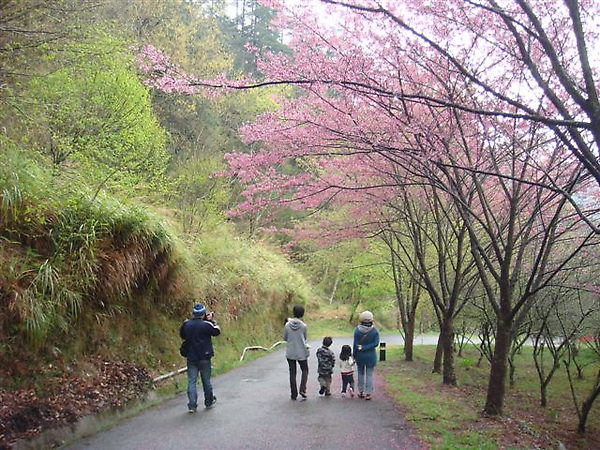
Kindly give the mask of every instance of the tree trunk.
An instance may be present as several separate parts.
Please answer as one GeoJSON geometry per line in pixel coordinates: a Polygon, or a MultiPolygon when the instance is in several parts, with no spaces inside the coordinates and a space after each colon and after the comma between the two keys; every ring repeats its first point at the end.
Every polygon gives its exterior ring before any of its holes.
{"type": "Polygon", "coordinates": [[[404,349],[405,357],[405,361],[412,362],[414,359],[413,351],[414,343],[415,319],[415,315],[411,313],[408,318],[407,325],[405,332],[405,344],[404,349]]]}
{"type": "Polygon", "coordinates": [[[446,385],[456,386],[457,383],[454,360],[454,333],[453,318],[451,317],[444,317],[441,335],[443,336],[442,340],[443,350],[443,384],[446,385]]]}
{"type": "Polygon", "coordinates": [[[508,359],[511,341],[511,321],[498,318],[498,323],[494,350],[491,364],[486,403],[484,409],[485,414],[491,416],[499,416],[503,414],[503,405],[506,388],[506,382],[508,359]]]}
{"type": "Polygon", "coordinates": [[[585,400],[582,405],[581,410],[581,414],[579,415],[578,432],[581,434],[585,433],[588,416],[596,400],[600,394],[600,369],[599,369],[596,377],[596,381],[592,390],[589,395],[585,400]]]}
{"type": "Polygon", "coordinates": [[[511,357],[508,359],[509,367],[509,378],[510,386],[513,387],[514,387],[515,383],[515,376],[516,368],[511,357]]]}
{"type": "Polygon", "coordinates": [[[546,406],[547,408],[547,385],[546,383],[542,383],[540,387],[540,406],[545,408],[546,406]]]}
{"type": "Polygon", "coordinates": [[[336,275],[334,282],[334,286],[333,286],[331,294],[329,300],[329,304],[332,305],[334,300],[340,278],[340,275],[342,270],[340,269],[336,275]]]}
{"type": "Polygon", "coordinates": [[[440,332],[437,343],[435,356],[434,359],[432,373],[442,374],[442,362],[444,347],[443,336],[440,332]]]}

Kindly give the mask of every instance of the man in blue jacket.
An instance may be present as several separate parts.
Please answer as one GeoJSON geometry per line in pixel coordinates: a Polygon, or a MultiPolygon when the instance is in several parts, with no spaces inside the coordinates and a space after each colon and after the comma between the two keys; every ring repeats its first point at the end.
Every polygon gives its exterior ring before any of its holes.
{"type": "Polygon", "coordinates": [[[213,313],[208,313],[204,305],[197,303],[192,310],[193,318],[185,320],[180,328],[180,337],[188,342],[187,365],[187,374],[188,384],[187,388],[188,404],[188,412],[195,413],[197,409],[197,405],[198,395],[196,386],[198,377],[200,374],[204,393],[204,403],[207,408],[212,406],[216,403],[217,399],[213,392],[211,381],[211,359],[214,355],[212,340],[212,336],[218,336],[221,331],[219,327],[213,319],[213,313]]]}

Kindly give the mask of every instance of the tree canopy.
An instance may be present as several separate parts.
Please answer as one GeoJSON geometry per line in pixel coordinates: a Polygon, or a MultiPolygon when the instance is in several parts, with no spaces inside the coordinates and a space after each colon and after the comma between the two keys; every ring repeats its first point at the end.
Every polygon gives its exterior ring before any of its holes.
{"type": "MultiPolygon", "coordinates": [[[[427,195],[444,198],[441,219],[449,226],[463,224],[478,281],[495,316],[495,347],[485,412],[501,415],[509,349],[520,323],[542,291],[562,272],[571,269],[576,255],[588,248],[597,248],[599,235],[598,216],[600,122],[597,79],[599,67],[590,50],[599,44],[594,24],[599,10],[597,2],[511,2],[450,0],[434,2],[324,1],[301,4],[266,0],[262,3],[279,11],[276,20],[294,54],[262,53],[256,63],[261,78],[235,78],[224,75],[209,80],[180,71],[164,53],[146,50],[143,57],[152,85],[160,89],[213,94],[217,89],[244,90],[267,86],[294,85],[294,95],[278,98],[279,109],[241,127],[241,136],[252,150],[227,154],[228,172],[243,184],[245,200],[237,205],[236,214],[252,214],[279,207],[324,215],[321,229],[342,236],[375,236],[382,228],[395,230],[393,210],[405,208],[403,191],[426,208],[427,195]],[[348,212],[345,220],[333,223],[325,212],[338,209],[348,212]],[[325,13],[334,20],[320,20],[325,13]]],[[[438,292],[430,280],[429,295],[438,292]]]]}

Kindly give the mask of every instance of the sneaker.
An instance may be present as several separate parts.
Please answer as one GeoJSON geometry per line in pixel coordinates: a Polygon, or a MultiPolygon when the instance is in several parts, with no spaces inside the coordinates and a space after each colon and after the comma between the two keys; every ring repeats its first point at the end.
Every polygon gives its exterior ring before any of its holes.
{"type": "Polygon", "coordinates": [[[325,387],[321,386],[320,390],[319,391],[319,395],[323,395],[325,392],[325,387]]]}
{"type": "Polygon", "coordinates": [[[349,392],[351,397],[354,398],[354,391],[352,387],[349,387],[348,390],[349,392]]]}
{"type": "Polygon", "coordinates": [[[214,395],[212,401],[205,405],[207,409],[211,407],[217,403],[217,397],[215,396],[214,395]]]}
{"type": "Polygon", "coordinates": [[[331,392],[328,390],[326,390],[324,395],[327,396],[331,396],[331,392]]]}
{"type": "Polygon", "coordinates": [[[307,400],[307,396],[306,393],[300,393],[300,401],[304,401],[307,400]]]}
{"type": "Polygon", "coordinates": [[[363,392],[361,392],[363,391],[359,392],[358,396],[359,398],[363,398],[365,397],[363,392]]]}
{"type": "Polygon", "coordinates": [[[371,400],[371,396],[370,394],[366,394],[365,396],[365,400],[371,400]]]}
{"type": "Polygon", "coordinates": [[[341,397],[346,397],[346,392],[342,392],[341,395],[341,397]]]}
{"type": "Polygon", "coordinates": [[[195,413],[196,413],[196,409],[194,408],[188,408],[188,413],[192,414],[195,413]]]}
{"type": "Polygon", "coordinates": [[[292,401],[295,401],[297,398],[298,397],[292,396],[290,397],[292,401]]]}

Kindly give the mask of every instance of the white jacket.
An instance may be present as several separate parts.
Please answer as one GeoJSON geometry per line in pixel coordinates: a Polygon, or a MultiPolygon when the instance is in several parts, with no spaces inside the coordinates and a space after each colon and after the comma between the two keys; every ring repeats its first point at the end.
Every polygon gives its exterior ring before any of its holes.
{"type": "Polygon", "coordinates": [[[340,372],[343,374],[353,373],[354,371],[355,359],[351,356],[349,356],[348,360],[341,360],[340,358],[339,362],[340,372]]]}

